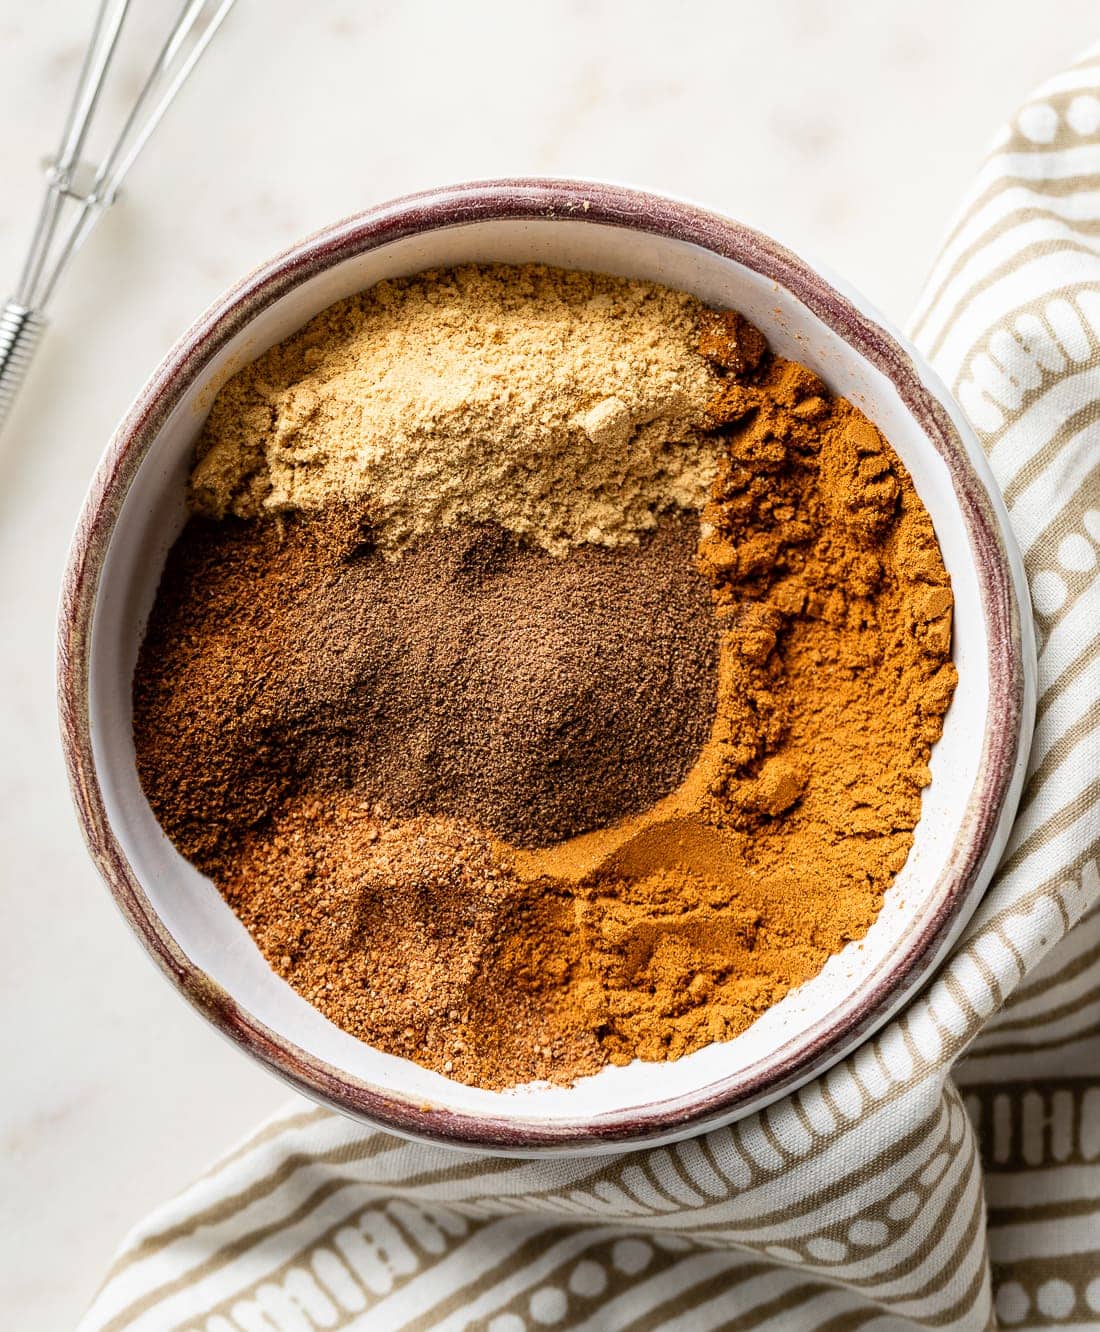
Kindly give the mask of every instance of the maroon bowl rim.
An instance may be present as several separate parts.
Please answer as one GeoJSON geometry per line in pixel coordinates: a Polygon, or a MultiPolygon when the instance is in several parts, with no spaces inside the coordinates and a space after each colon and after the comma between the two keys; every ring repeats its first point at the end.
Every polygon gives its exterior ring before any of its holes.
{"type": "Polygon", "coordinates": [[[174,985],[213,1026],[300,1092],[346,1114],[403,1134],[458,1146],[516,1152],[638,1145],[729,1121],[797,1087],[844,1056],[891,1014],[899,992],[912,992],[976,903],[979,879],[1018,768],[1026,703],[1023,640],[1009,552],[990,497],[946,408],[899,340],[789,250],[753,228],[690,204],[636,189],[584,181],[525,178],[475,182],[412,194],[359,213],[309,236],[253,271],[212,305],[180,339],[146,384],[105,451],[79,518],[65,570],[59,612],[57,667],[59,719],[66,768],[85,841],[117,904],[149,954],[174,985]],[[947,466],[977,567],[987,630],[991,725],[987,729],[978,775],[940,890],[945,890],[941,908],[864,997],[852,1015],[769,1060],[767,1069],[730,1075],[691,1095],[581,1121],[547,1124],[423,1105],[367,1085],[310,1055],[261,1023],[183,954],[142,889],[108,821],[92,751],[89,709],[90,638],[100,576],[120,508],[138,467],[188,385],[218,351],[264,308],[301,282],[338,263],[412,234],[485,221],[573,220],[626,228],[685,242],[734,260],[781,285],[888,378],[947,466]]]}

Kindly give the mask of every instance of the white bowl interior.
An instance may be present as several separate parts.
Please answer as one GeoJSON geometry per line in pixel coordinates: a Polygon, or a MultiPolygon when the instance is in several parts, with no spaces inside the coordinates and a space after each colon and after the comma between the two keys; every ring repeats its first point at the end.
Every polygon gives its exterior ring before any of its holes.
{"type": "Polygon", "coordinates": [[[108,551],[95,610],[90,650],[90,704],[93,753],[109,819],[126,856],[160,918],[186,955],[258,1020],[308,1053],[382,1091],[421,1104],[544,1124],[596,1120],[635,1107],[690,1101],[709,1084],[756,1068],[842,1021],[887,965],[936,914],[942,903],[941,875],[958,833],[976,777],[989,708],[986,631],[975,564],[947,468],[888,380],[786,290],[732,260],[680,241],[575,219],[481,222],[412,235],[345,261],[304,282],[270,306],[216,355],[165,424],[124,500],[108,551]],[[387,277],[463,262],[540,262],[650,279],[692,292],[710,305],[736,308],[764,330],[774,350],[814,367],[834,390],[858,404],[882,430],[906,465],[934,522],[956,599],[954,654],[960,682],[935,754],[913,850],[867,938],[831,958],[821,974],[790,994],[739,1037],[667,1064],[608,1068],[566,1089],[532,1085],[500,1093],[464,1086],[401,1058],[378,1051],[339,1030],[274,974],[212,884],[181,858],[157,825],[137,780],[131,731],[131,683],[138,647],[168,549],[185,521],[184,494],[193,445],[216,387],[234,370],[289,334],[330,303],[387,277]]]}

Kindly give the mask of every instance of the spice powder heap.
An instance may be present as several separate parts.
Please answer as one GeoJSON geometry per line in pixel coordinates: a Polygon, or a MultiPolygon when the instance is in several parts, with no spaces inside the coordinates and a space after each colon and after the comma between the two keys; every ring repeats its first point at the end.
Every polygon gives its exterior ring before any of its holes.
{"type": "Polygon", "coordinates": [[[195,508],[216,517],[321,509],[335,500],[369,503],[377,546],[391,555],[445,525],[493,522],[559,555],[575,544],[631,544],[669,508],[697,509],[704,504],[714,472],[714,448],[698,427],[715,384],[712,370],[695,345],[699,302],[656,284],[538,266],[486,265],[389,281],[334,305],[240,372],[218,395],[204,430],[191,483],[195,508]]]}
{"type": "Polygon", "coordinates": [[[249,522],[195,519],[169,558],[143,651],[156,670],[139,672],[136,716],[146,790],[172,840],[192,861],[217,876],[243,831],[262,826],[288,795],[350,792],[401,820],[425,813],[455,818],[520,847],[552,844],[643,811],[681,784],[710,733],[714,715],[718,633],[707,583],[693,566],[698,524],[668,517],[642,544],[616,549],[582,546],[566,561],[522,544],[498,528],[457,528],[426,539],[397,562],[380,559],[352,516],[339,509],[308,520],[249,522]]]}
{"type": "MultiPolygon", "coordinates": [[[[566,1083],[609,1062],[670,1059],[736,1034],[870,927],[911,846],[931,751],[953,692],[950,586],[930,522],[901,463],[873,425],[805,368],[773,356],[745,320],[646,289],[641,305],[676,314],[666,338],[690,339],[709,393],[676,427],[679,443],[647,435],[650,457],[683,449],[708,486],[674,500],[658,469],[649,473],[649,519],[609,522],[587,542],[560,515],[580,512],[608,477],[592,441],[594,488],[558,493],[552,511],[532,506],[528,480],[497,476],[496,523],[441,513],[434,497],[450,485],[444,452],[430,455],[423,508],[403,497],[386,535],[387,496],[359,491],[359,463],[321,475],[322,502],[280,516],[239,506],[236,516],[194,516],[170,555],[134,678],[134,723],[139,772],[154,811],[178,847],[215,880],[274,968],[335,1022],[362,1039],[473,1084],[495,1088],[541,1078],[566,1083]],[[521,511],[542,536],[507,519],[521,511]]],[[[430,304],[433,283],[454,317],[458,291],[470,292],[470,341],[481,344],[484,279],[503,292],[514,283],[537,330],[541,290],[560,319],[560,278],[545,270],[491,268],[416,278],[407,286],[430,304]]],[[[369,317],[322,322],[319,361],[354,360],[359,381],[371,377],[369,317]]],[[[535,335],[513,357],[513,410],[540,384],[535,335]]],[[[582,321],[621,320],[627,283],[582,321]]],[[[409,355],[432,358],[431,326],[420,322],[409,355]]],[[[399,364],[402,339],[393,335],[381,364],[399,364]]],[[[630,398],[619,364],[605,387],[630,398]]]]}

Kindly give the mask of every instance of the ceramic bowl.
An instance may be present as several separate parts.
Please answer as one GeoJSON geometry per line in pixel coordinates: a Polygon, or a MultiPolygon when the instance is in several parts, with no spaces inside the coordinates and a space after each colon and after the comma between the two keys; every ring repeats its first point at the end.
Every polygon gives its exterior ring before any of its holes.
{"type": "Polygon", "coordinates": [[[743,1116],[801,1085],[854,1048],[915,992],[956,938],[981,897],[1006,838],[1021,786],[1034,701],[1033,648],[1021,567],[996,489],[974,437],[934,372],[859,296],[759,232],[691,205],[623,188],[569,181],[507,180],[454,187],[398,200],[331,226],[256,270],[218,301],[179,342],[145,387],[106,451],[80,518],[64,581],[59,644],[60,710],[66,757],[79,814],[93,857],[144,948],[197,1010],[241,1048],[308,1096],[364,1121],[417,1137],[511,1153],[580,1152],[668,1141],[743,1116]],[[533,261],[649,279],[694,293],[709,305],[737,308],[764,331],[775,351],[805,363],[868,414],[900,454],[934,523],[954,587],[958,688],[935,754],[913,850],[872,930],[738,1037],[667,1064],[609,1068],[568,1088],[529,1086],[501,1093],[467,1087],[343,1034],[273,973],[212,884],[181,858],[159,829],[136,779],[129,692],[137,651],[167,550],[185,522],[185,485],[196,436],[218,386],[233,372],[331,303],[391,276],[468,261],[533,261]]]}

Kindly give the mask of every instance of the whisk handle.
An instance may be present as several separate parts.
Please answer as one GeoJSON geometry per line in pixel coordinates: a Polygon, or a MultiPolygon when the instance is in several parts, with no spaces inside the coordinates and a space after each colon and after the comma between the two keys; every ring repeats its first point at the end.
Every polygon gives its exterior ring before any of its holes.
{"type": "Polygon", "coordinates": [[[46,324],[45,318],[37,312],[10,299],[0,313],[0,428],[1,430],[29,368],[46,324]]]}

